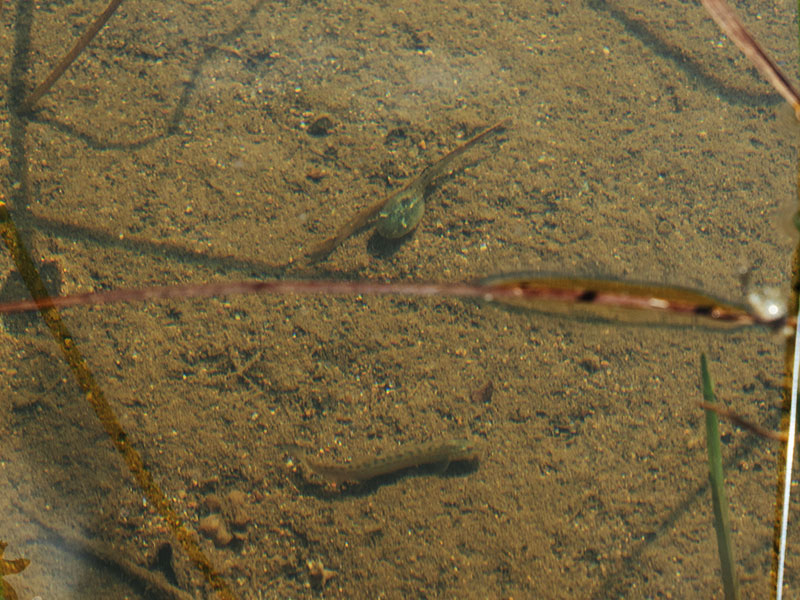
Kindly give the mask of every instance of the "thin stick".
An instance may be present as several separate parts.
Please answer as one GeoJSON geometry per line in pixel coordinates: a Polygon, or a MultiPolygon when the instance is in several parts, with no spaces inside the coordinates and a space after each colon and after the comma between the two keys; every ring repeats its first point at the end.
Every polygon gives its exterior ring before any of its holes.
{"type": "Polygon", "coordinates": [[[701,408],[715,412],[719,416],[725,418],[744,429],[758,436],[780,442],[786,442],[789,436],[785,433],[772,431],[745,419],[733,411],[720,405],[703,402],[697,403],[701,408]]]}
{"type": "Polygon", "coordinates": [[[702,4],[723,31],[739,48],[757,69],[778,92],[793,108],[797,119],[800,120],[800,96],[786,77],[782,73],[777,65],[766,53],[749,33],[731,7],[723,0],[702,0],[702,4]]]}
{"type": "Polygon", "coordinates": [[[109,5],[84,33],[79,39],[71,50],[67,53],[50,73],[20,105],[20,112],[29,112],[41,98],[64,73],[71,64],[88,45],[99,32],[119,6],[123,0],[111,0],[109,5]]]}
{"type": "MultiPolygon", "coordinates": [[[[782,600],[783,576],[784,571],[789,510],[793,461],[795,446],[798,392],[798,386],[800,378],[800,320],[796,327],[793,366],[793,374],[788,431],[788,439],[786,453],[786,459],[784,479],[784,489],[781,522],[781,530],[779,546],[779,554],[776,589],[776,600],[782,600]]],[[[797,316],[800,318],[800,308],[797,316]]]]}
{"type": "MultiPolygon", "coordinates": [[[[766,54],[748,32],[732,9],[722,0],[702,0],[703,5],[720,27],[734,42],[753,64],[757,69],[793,108],[796,118],[800,121],[800,96],[772,59],[766,54]]],[[[776,587],[776,600],[782,600],[783,575],[784,571],[789,508],[791,488],[791,477],[795,447],[795,437],[799,371],[800,367],[800,321],[795,321],[795,339],[792,386],[784,484],[779,556],[776,587]]]]}

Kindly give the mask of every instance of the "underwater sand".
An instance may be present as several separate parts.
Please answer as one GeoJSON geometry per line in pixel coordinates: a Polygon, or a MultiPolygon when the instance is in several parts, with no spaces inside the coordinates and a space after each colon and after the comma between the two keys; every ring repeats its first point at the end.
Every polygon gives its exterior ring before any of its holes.
{"type": "MultiPolygon", "coordinates": [[[[127,2],[26,121],[0,111],[0,191],[53,293],[273,276],[458,281],[517,269],[648,281],[699,288],[724,299],[741,299],[740,271],[752,267],[754,284],[788,288],[794,242],[784,225],[796,201],[796,146],[776,115],[781,102],[697,4],[601,2],[296,3],[187,1],[182,3],[127,2]],[[391,244],[367,231],[348,240],[319,266],[298,267],[297,259],[359,210],[387,194],[478,130],[508,116],[514,121],[505,134],[477,148],[431,192],[424,218],[413,235],[391,244]],[[307,127],[322,115],[333,125],[316,136],[307,127]]],[[[706,463],[699,358],[706,351],[720,401],[753,421],[778,429],[784,382],[784,342],[765,331],[618,325],[511,311],[453,299],[243,296],[63,310],[63,319],[133,446],[187,528],[197,532],[208,514],[218,514],[234,539],[221,547],[198,532],[202,552],[238,598],[722,598],[706,463]],[[293,444],[331,462],[380,454],[404,444],[467,436],[481,440],[485,456],[477,468],[425,469],[334,490],[297,470],[293,444]],[[315,560],[336,574],[323,584],[308,568],[315,560]]],[[[140,585],[47,532],[36,519],[71,528],[143,566],[152,566],[159,547],[173,550],[160,564],[180,588],[197,598],[217,597],[129,473],[40,318],[31,315],[4,318],[0,335],[0,540],[10,543],[4,558],[30,558],[28,569],[7,579],[22,598],[149,597],[140,585]]],[[[743,598],[769,596],[779,447],[723,422],[723,451],[743,598]]],[[[29,91],[102,8],[102,2],[8,3],[2,13],[2,71],[21,68],[29,91]]],[[[743,19],[788,73],[797,72],[796,14],[768,1],[738,8],[743,19]]],[[[787,596],[800,594],[800,518],[794,499],[787,568],[787,596]]],[[[25,297],[7,253],[1,254],[2,298],[25,297]]]]}

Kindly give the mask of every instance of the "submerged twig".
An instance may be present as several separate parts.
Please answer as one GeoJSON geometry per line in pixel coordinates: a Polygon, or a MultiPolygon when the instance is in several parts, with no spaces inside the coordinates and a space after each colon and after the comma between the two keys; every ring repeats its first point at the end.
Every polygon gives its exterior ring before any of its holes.
{"type": "Polygon", "coordinates": [[[749,421],[745,419],[733,411],[720,405],[704,402],[697,403],[701,408],[715,412],[719,416],[725,418],[742,428],[754,434],[764,438],[782,442],[786,442],[788,438],[787,434],[780,432],[776,432],[749,421]]]}
{"type": "Polygon", "coordinates": [[[789,81],[776,64],[766,53],[749,33],[731,7],[723,0],[702,0],[703,5],[721,29],[739,48],[757,69],[778,92],[793,108],[797,119],[800,120],[800,96],[789,81]]]}
{"type": "MultiPolygon", "coordinates": [[[[788,79],[773,61],[747,31],[735,13],[724,0],[702,0],[703,5],[720,27],[750,60],[757,69],[792,107],[796,118],[800,121],[800,96],[788,79]]],[[[784,479],[784,488],[780,530],[779,551],[776,584],[776,600],[782,600],[783,576],[784,572],[792,471],[795,443],[797,413],[798,381],[800,366],[800,321],[795,320],[792,326],[795,330],[795,338],[792,387],[784,479]]]]}
{"type": "Polygon", "coordinates": [[[49,74],[20,105],[20,112],[29,112],[41,98],[63,74],[72,63],[95,37],[117,9],[123,0],[112,0],[106,8],[83,34],[72,48],[53,69],[49,74]]]}

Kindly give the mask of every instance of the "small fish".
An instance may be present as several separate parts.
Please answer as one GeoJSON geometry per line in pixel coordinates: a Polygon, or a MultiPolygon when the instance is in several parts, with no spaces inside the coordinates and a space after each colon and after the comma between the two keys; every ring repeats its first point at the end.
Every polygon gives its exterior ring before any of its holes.
{"type": "Polygon", "coordinates": [[[382,236],[389,239],[397,239],[410,233],[417,225],[421,219],[424,211],[424,192],[432,181],[444,173],[453,161],[488,136],[506,127],[508,120],[500,122],[476,135],[443,157],[427,168],[408,185],[389,198],[379,212],[376,225],[377,232],[382,236]]]}
{"type": "Polygon", "coordinates": [[[450,439],[405,446],[395,451],[373,458],[369,458],[342,464],[331,464],[321,463],[311,459],[305,459],[302,463],[312,472],[334,483],[353,482],[359,483],[376,477],[427,464],[442,464],[445,471],[451,462],[477,462],[482,454],[476,441],[468,439],[450,439]]]}
{"type": "Polygon", "coordinates": [[[307,258],[314,262],[324,259],[340,244],[356,232],[377,220],[376,230],[382,237],[396,239],[407,235],[417,226],[424,212],[424,194],[426,189],[434,180],[445,172],[455,159],[489,136],[503,130],[508,126],[510,119],[505,119],[474,136],[432,164],[406,185],[386,198],[364,209],[338,230],[335,235],[318,244],[308,252],[307,258]]]}

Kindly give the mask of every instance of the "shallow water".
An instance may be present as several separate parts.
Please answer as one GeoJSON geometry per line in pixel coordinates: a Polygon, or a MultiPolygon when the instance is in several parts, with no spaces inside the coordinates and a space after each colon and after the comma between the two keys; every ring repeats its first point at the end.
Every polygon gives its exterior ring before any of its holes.
{"type": "MultiPolygon", "coordinates": [[[[789,287],[793,243],[784,225],[796,198],[795,150],[775,114],[781,101],[697,5],[631,2],[333,3],[297,5],[234,1],[124,4],[90,48],[42,100],[36,117],[21,121],[2,108],[0,162],[4,200],[52,291],[59,293],[266,276],[456,281],[518,269],[649,281],[699,288],[721,298],[741,299],[740,271],[752,267],[754,284],[789,287]],[[423,220],[412,236],[390,243],[365,230],[312,268],[297,260],[359,210],[387,194],[477,131],[508,116],[514,120],[504,135],[475,150],[430,192],[423,220]],[[319,136],[308,129],[322,115],[333,124],[319,136]]],[[[753,421],[778,429],[784,381],[784,342],[763,331],[618,325],[519,313],[452,299],[253,296],[63,310],[63,321],[137,454],[189,532],[217,512],[235,539],[222,546],[197,533],[199,549],[236,597],[530,597],[569,598],[722,597],[705,454],[698,356],[706,351],[720,400],[753,421]],[[478,468],[412,472],[339,491],[305,478],[293,458],[297,446],[330,462],[379,454],[403,444],[467,436],[481,440],[486,452],[478,468]],[[322,586],[307,564],[317,560],[336,574],[322,586]]],[[[9,543],[4,558],[29,557],[28,569],[8,579],[22,598],[146,597],[142,587],[43,528],[40,521],[71,529],[146,567],[165,544],[173,556],[160,562],[179,587],[195,597],[217,597],[113,446],[48,330],[37,317],[4,318],[0,343],[0,539],[9,543]]],[[[723,449],[743,598],[769,595],[779,447],[723,423],[723,449]]],[[[26,89],[33,87],[100,8],[88,3],[19,2],[2,11],[3,72],[23,72],[26,89]]],[[[795,9],[758,1],[737,10],[759,40],[791,74],[797,63],[795,9]]],[[[788,597],[800,591],[800,514],[792,514],[787,572],[788,597]]],[[[23,295],[8,254],[2,254],[3,298],[23,295]]]]}

